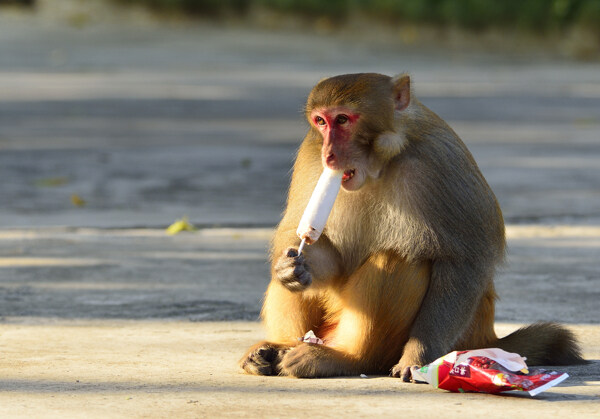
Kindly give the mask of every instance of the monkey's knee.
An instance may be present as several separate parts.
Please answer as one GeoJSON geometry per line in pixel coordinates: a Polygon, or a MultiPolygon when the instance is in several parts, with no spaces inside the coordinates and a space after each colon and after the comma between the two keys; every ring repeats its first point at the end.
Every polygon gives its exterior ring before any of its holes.
{"type": "Polygon", "coordinates": [[[267,342],[262,342],[250,348],[248,352],[241,358],[239,362],[241,369],[247,373],[255,375],[278,375],[280,372],[280,366],[283,356],[290,348],[286,346],[267,342]]]}

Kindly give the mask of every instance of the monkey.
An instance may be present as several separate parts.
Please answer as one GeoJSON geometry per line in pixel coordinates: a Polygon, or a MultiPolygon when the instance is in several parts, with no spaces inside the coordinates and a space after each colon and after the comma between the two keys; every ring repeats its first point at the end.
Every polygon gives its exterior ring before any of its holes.
{"type": "Polygon", "coordinates": [[[249,374],[293,376],[305,378],[387,373],[411,382],[411,371],[455,350],[497,347],[526,356],[530,365],[559,365],[585,363],[573,333],[556,323],[535,323],[498,340],[493,327],[496,295],[493,282],[496,268],[505,260],[505,229],[502,213],[496,198],[472,156],[457,134],[438,116],[415,98],[408,73],[394,77],[373,73],[339,75],[321,81],[311,90],[304,109],[310,128],[296,155],[284,214],[270,244],[271,280],[266,292],[261,314],[268,340],[255,344],[240,360],[241,369],[249,374]],[[342,186],[320,239],[299,253],[296,228],[323,167],[343,171],[342,186]],[[298,338],[311,329],[324,341],[322,345],[301,342],[298,338]]]}

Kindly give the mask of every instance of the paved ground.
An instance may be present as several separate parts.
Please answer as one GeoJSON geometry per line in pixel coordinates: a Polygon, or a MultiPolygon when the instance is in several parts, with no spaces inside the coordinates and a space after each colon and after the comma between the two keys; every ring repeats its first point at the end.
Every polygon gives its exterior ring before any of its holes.
{"type": "MultiPolygon", "coordinates": [[[[0,417],[97,417],[101,418],[162,417],[186,418],[241,417],[259,418],[270,417],[389,417],[432,418],[442,416],[450,418],[501,418],[509,414],[521,417],[560,417],[597,418],[599,393],[598,369],[562,368],[572,376],[559,386],[532,399],[516,395],[496,396],[481,394],[451,394],[422,385],[404,383],[390,377],[346,378],[298,380],[281,377],[256,377],[239,374],[234,365],[248,342],[262,335],[255,322],[198,323],[155,321],[113,321],[109,322],[80,322],[52,324],[0,325],[3,357],[11,360],[11,366],[1,368],[0,417]]],[[[575,326],[588,348],[595,347],[595,352],[586,352],[598,359],[600,345],[597,326],[575,326]]],[[[513,325],[504,325],[503,330],[512,330],[513,325]]]]}
{"type": "Polygon", "coordinates": [[[378,41],[348,43],[346,39],[299,33],[274,33],[206,25],[166,26],[151,22],[75,24],[81,20],[22,15],[0,10],[0,355],[0,417],[127,417],[304,416],[305,412],[322,417],[403,414],[413,417],[437,416],[442,408],[448,417],[524,415],[574,415],[594,418],[600,407],[600,266],[600,64],[560,62],[539,54],[513,56],[451,51],[422,50],[378,41]],[[383,377],[362,379],[299,380],[251,377],[238,374],[235,360],[263,334],[256,320],[267,281],[266,249],[270,233],[282,210],[293,153],[306,129],[300,110],[311,86],[324,76],[353,71],[410,72],[420,100],[446,119],[465,140],[499,199],[508,224],[509,256],[497,279],[499,333],[507,333],[519,324],[540,320],[565,321],[581,338],[586,357],[596,361],[586,368],[564,368],[573,378],[535,400],[481,395],[453,395],[383,377]],[[168,237],[163,228],[185,214],[202,230],[168,237]],[[84,207],[72,204],[73,194],[85,200],[84,207]]]}

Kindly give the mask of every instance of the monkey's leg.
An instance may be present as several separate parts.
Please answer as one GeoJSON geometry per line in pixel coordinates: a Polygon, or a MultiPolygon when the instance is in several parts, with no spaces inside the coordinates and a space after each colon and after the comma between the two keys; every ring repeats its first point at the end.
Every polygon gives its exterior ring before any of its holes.
{"type": "Polygon", "coordinates": [[[308,293],[292,292],[285,288],[282,284],[275,280],[273,280],[268,287],[261,314],[267,333],[268,340],[273,342],[290,344],[294,344],[298,342],[298,338],[303,336],[306,332],[319,326],[322,322],[322,311],[319,304],[318,296],[308,293]]]}
{"type": "Polygon", "coordinates": [[[435,261],[432,265],[430,285],[422,305],[411,329],[410,336],[399,363],[392,369],[392,375],[399,377],[406,381],[410,380],[410,367],[419,366],[429,363],[453,350],[455,346],[467,332],[473,323],[474,316],[480,305],[481,299],[493,280],[493,271],[484,268],[485,264],[474,266],[443,261],[435,261]]]}
{"type": "Polygon", "coordinates": [[[239,361],[242,369],[248,373],[260,375],[277,375],[280,371],[279,365],[284,354],[293,346],[298,345],[298,338],[304,335],[308,330],[316,328],[321,322],[321,311],[315,298],[306,297],[301,293],[295,293],[285,289],[278,281],[273,280],[269,286],[266,295],[262,311],[263,320],[268,336],[268,341],[260,342],[251,347],[239,361]]]}
{"type": "Polygon", "coordinates": [[[417,314],[428,287],[429,269],[428,264],[416,265],[407,265],[405,261],[390,253],[382,253],[369,258],[349,279],[339,295],[339,300],[329,300],[330,307],[326,308],[330,322],[337,326],[323,337],[326,345],[301,344],[284,354],[281,364],[282,374],[300,377],[320,377],[350,375],[357,375],[361,373],[386,373],[397,360],[407,339],[413,320],[417,314]]]}
{"type": "Polygon", "coordinates": [[[481,299],[479,305],[470,325],[451,350],[466,350],[490,347],[490,345],[495,345],[497,341],[497,337],[494,328],[495,301],[497,297],[495,291],[493,282],[490,282],[487,290],[481,299]]]}

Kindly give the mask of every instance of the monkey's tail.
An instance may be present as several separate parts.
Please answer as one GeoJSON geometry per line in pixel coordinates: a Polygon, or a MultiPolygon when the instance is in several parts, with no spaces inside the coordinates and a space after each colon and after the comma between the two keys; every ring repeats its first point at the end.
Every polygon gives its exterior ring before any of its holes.
{"type": "Polygon", "coordinates": [[[572,332],[559,324],[548,322],[539,322],[519,329],[505,337],[500,339],[496,342],[496,346],[506,351],[520,354],[522,356],[527,358],[526,362],[529,366],[538,365],[566,365],[583,364],[588,363],[582,356],[579,346],[575,337],[572,332]]]}

